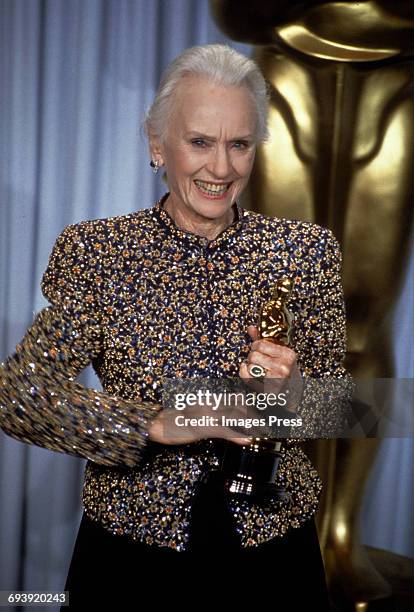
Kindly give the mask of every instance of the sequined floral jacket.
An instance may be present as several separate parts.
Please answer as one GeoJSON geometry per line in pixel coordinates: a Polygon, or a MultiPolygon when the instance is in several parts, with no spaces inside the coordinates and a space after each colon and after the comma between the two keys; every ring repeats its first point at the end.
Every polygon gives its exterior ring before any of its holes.
{"type": "MultiPolygon", "coordinates": [[[[219,377],[238,376],[240,362],[247,356],[251,342],[246,327],[256,323],[260,306],[269,298],[275,281],[282,276],[294,278],[295,284],[289,306],[295,317],[293,345],[304,380],[334,378],[346,381],[349,377],[343,366],[346,341],[340,246],[330,230],[308,222],[267,217],[234,204],[235,221],[212,240],[181,230],[163,208],[167,193],[154,206],[125,215],[68,225],[57,238],[42,280],[42,292],[51,304],[39,311],[25,335],[0,368],[0,427],[9,435],[21,441],[87,459],[83,488],[83,502],[87,515],[112,533],[123,534],[139,541],[186,550],[192,501],[202,475],[219,464],[207,441],[183,446],[157,446],[148,439],[148,426],[161,407],[162,377],[219,377]],[[86,388],[74,379],[90,361],[101,382],[103,391],[86,388]]],[[[322,484],[318,474],[294,438],[285,445],[278,476],[291,494],[290,502],[259,504],[232,498],[230,507],[242,546],[254,546],[299,525],[315,513],[322,484]]],[[[328,426],[342,417],[341,402],[333,395],[327,421],[328,426]]],[[[306,401],[306,387],[298,413],[315,411],[317,389],[312,391],[312,401],[306,401]]]]}

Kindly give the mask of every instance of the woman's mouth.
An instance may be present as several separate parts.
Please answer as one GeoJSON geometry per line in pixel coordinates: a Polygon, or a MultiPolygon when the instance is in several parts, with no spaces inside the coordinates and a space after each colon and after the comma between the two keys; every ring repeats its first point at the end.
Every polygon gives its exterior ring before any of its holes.
{"type": "Polygon", "coordinates": [[[230,186],[232,182],[221,184],[213,183],[196,179],[194,182],[196,186],[198,191],[204,196],[211,199],[220,199],[224,197],[230,186]]]}

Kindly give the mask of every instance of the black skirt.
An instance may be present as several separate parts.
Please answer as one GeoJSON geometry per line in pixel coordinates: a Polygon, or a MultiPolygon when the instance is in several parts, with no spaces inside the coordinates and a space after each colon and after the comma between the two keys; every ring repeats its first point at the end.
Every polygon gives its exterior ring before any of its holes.
{"type": "Polygon", "coordinates": [[[80,610],[90,605],[95,610],[138,610],[153,597],[154,606],[165,605],[191,609],[200,605],[251,605],[271,604],[274,611],[300,611],[310,609],[320,612],[328,612],[330,608],[323,563],[315,524],[313,519],[298,528],[290,530],[284,537],[273,539],[257,547],[241,548],[233,527],[223,490],[223,485],[220,474],[212,472],[207,480],[202,484],[194,501],[191,518],[190,551],[179,553],[167,547],[155,547],[137,542],[126,536],[113,535],[83,514],[76,541],[65,587],[69,594],[69,606],[60,610],[80,610]]]}

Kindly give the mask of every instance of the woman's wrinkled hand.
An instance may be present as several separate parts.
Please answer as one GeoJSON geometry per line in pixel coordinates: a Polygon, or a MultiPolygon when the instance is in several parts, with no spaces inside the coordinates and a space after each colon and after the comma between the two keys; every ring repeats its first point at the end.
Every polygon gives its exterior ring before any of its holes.
{"type": "Polygon", "coordinates": [[[296,412],[298,405],[298,398],[302,397],[303,381],[301,373],[297,364],[297,355],[294,350],[286,346],[276,344],[264,339],[259,339],[258,327],[251,325],[247,328],[248,333],[253,341],[246,359],[240,366],[239,375],[249,386],[258,391],[277,393],[288,387],[292,400],[285,408],[291,412],[296,412]],[[252,376],[249,370],[252,365],[258,365],[263,367],[266,371],[264,378],[258,379],[252,376]]]}
{"type": "MultiPolygon", "coordinates": [[[[245,445],[250,443],[250,437],[243,437],[243,433],[238,433],[232,428],[222,425],[208,425],[208,420],[206,425],[200,426],[198,420],[204,417],[212,419],[217,419],[217,423],[221,423],[221,416],[228,413],[228,408],[221,408],[214,413],[209,407],[197,405],[188,407],[183,413],[179,413],[175,410],[171,409],[162,409],[152,422],[148,431],[149,439],[155,442],[168,445],[178,445],[189,444],[204,439],[218,438],[227,440],[240,445],[245,445]],[[177,418],[180,418],[181,425],[177,425],[177,418]]],[[[233,409],[232,416],[237,416],[237,411],[242,416],[246,416],[242,409],[236,408],[236,412],[233,409]]]]}

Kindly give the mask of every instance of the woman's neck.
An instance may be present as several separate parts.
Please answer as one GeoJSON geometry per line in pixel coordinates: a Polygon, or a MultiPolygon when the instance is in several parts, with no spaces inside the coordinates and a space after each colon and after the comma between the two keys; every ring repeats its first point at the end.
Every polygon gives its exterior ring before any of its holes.
{"type": "Polygon", "coordinates": [[[215,238],[225,229],[232,224],[236,216],[233,206],[229,209],[223,217],[216,219],[206,219],[196,213],[190,216],[188,213],[183,211],[179,206],[175,206],[169,195],[163,204],[163,207],[168,213],[178,227],[184,230],[200,236],[207,237],[210,241],[215,238]]]}

